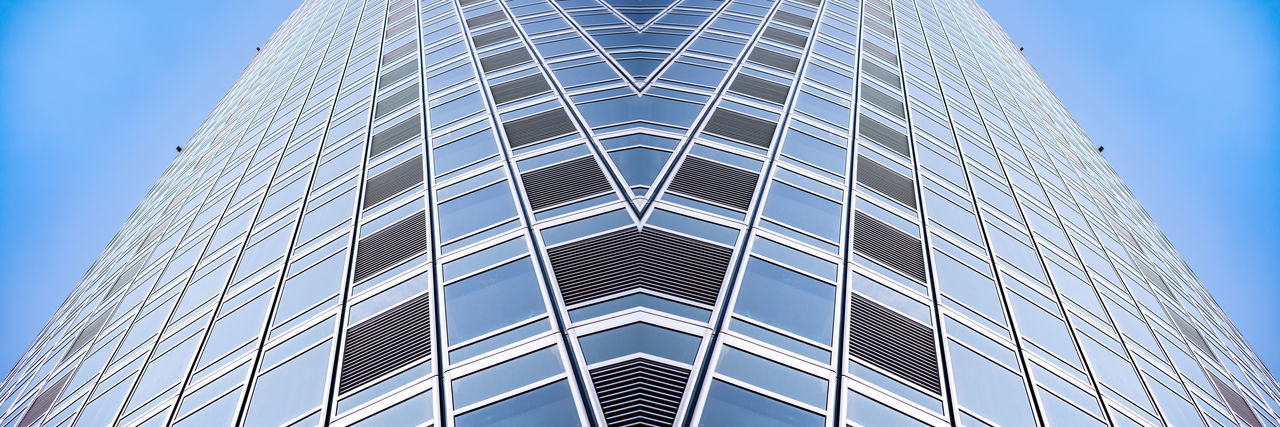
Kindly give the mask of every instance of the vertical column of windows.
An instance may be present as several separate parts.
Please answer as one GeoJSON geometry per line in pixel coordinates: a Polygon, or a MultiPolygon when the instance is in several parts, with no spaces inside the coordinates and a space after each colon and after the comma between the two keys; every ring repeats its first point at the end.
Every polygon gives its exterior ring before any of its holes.
{"type": "MultiPolygon", "coordinates": [[[[78,417],[78,423],[87,424],[101,423],[104,418],[109,420],[115,416],[119,406],[131,390],[134,375],[150,351],[148,346],[137,347],[148,339],[147,334],[155,334],[163,324],[177,300],[176,295],[182,288],[174,282],[154,282],[161,271],[157,268],[147,275],[142,283],[156,283],[156,287],[142,304],[138,317],[121,343],[113,359],[120,361],[108,365],[107,371],[94,394],[96,400],[89,403],[78,417]],[[122,366],[117,369],[111,366],[122,366]]],[[[259,145],[259,140],[246,135],[241,141],[239,150],[232,154],[230,162],[223,175],[242,176],[253,148],[259,145]]],[[[283,47],[282,56],[300,59],[300,51],[311,39],[307,33],[299,35],[295,42],[283,47]]],[[[229,198],[237,181],[224,178],[215,183],[211,192],[229,198]]],[[[211,195],[209,210],[216,210],[210,224],[216,223],[217,216],[225,204],[211,195]]],[[[212,235],[213,226],[200,224],[192,228],[200,227],[208,231],[192,231],[192,234],[207,239],[212,235]]],[[[181,233],[174,232],[164,240],[172,243],[161,243],[159,248],[169,248],[176,244],[181,233]]],[[[270,106],[259,111],[259,117],[270,117],[276,104],[274,98],[270,106]]],[[[293,73],[280,73],[284,75],[275,80],[279,86],[288,87],[286,79],[293,73]]],[[[139,286],[136,291],[141,299],[146,293],[147,286],[139,286]]],[[[265,119],[252,130],[265,128],[265,119]]],[[[275,66],[299,64],[292,60],[275,66]]],[[[196,221],[187,221],[178,223],[184,226],[196,221]]],[[[166,345],[178,343],[167,340],[166,345]]],[[[142,415],[140,410],[133,415],[142,415]]],[[[159,257],[153,254],[153,260],[159,257]]]]}
{"type": "MultiPolygon", "coordinates": [[[[1189,402],[1178,394],[1186,394],[1181,380],[1166,373],[1175,371],[1169,359],[1173,354],[1162,350],[1156,339],[1165,341],[1164,347],[1170,347],[1164,332],[1154,334],[1147,326],[1156,327],[1153,314],[1163,312],[1155,298],[1133,273],[1121,267],[1117,272],[1126,279],[1121,291],[1126,297],[1132,296],[1137,304],[1126,304],[1112,298],[1107,299],[1112,317],[1135,359],[1141,361],[1140,370],[1148,387],[1166,420],[1175,423],[1198,423],[1199,416],[1189,402]]],[[[1019,199],[1032,229],[1046,236],[1057,236],[1052,240],[1058,250],[1072,247],[1062,242],[1067,238],[1052,222],[1055,218],[1052,208],[1041,208],[1033,201],[1038,201],[1045,206],[1052,206],[1035,181],[1014,179],[1014,186],[1021,190],[1019,199]]],[[[1030,159],[1036,158],[1035,150],[1022,150],[1017,141],[995,132],[996,126],[989,126],[992,136],[1009,144],[998,144],[1006,161],[1005,165],[1012,178],[1021,174],[1019,168],[1032,169],[1030,159]]],[[[1127,255],[1126,251],[1118,241],[1104,239],[1104,245],[1112,255],[1113,266],[1120,267],[1125,263],[1115,255],[1127,255]]],[[[1108,216],[1109,224],[1136,246],[1132,236],[1108,216]]],[[[991,122],[1000,123],[999,117],[984,109],[984,116],[991,122]]],[[[983,74],[991,81],[993,73],[984,70],[983,74]]],[[[967,35],[972,39],[977,37],[970,31],[967,35]]],[[[1111,206],[1105,199],[1101,199],[1106,207],[1111,206]]],[[[1044,174],[1055,174],[1052,168],[1044,174]]],[[[985,67],[986,61],[978,61],[985,67]]],[[[1006,123],[1002,129],[1010,129],[1006,123]]]]}
{"type": "MultiPolygon", "coordinates": [[[[248,355],[223,363],[206,378],[217,378],[191,395],[231,392],[210,404],[209,416],[237,418],[251,425],[272,425],[298,422],[321,423],[328,419],[329,399],[338,344],[336,336],[342,312],[342,296],[350,257],[351,221],[359,194],[364,147],[367,140],[375,73],[382,44],[387,5],[384,1],[350,2],[325,61],[325,75],[316,79],[323,92],[312,92],[319,117],[306,132],[303,145],[303,183],[290,195],[285,222],[297,223],[282,227],[280,247],[274,252],[288,254],[262,272],[233,285],[226,294],[254,300],[242,306],[261,305],[247,317],[253,320],[248,332],[230,332],[248,340],[248,355]],[[248,384],[238,385],[248,375],[248,384]]],[[[191,418],[194,423],[206,418],[199,412],[191,418]]],[[[235,325],[228,317],[226,327],[235,325]]]]}
{"type": "Polygon", "coordinates": [[[522,200],[513,196],[515,167],[509,160],[514,149],[555,145],[580,138],[559,103],[544,96],[540,101],[516,101],[522,108],[506,106],[500,116],[491,100],[503,93],[494,87],[504,82],[499,76],[522,77],[539,74],[528,72],[532,58],[515,36],[501,7],[493,2],[464,1],[456,5],[445,1],[445,13],[424,20],[423,35],[425,73],[432,166],[431,188],[436,201],[435,229],[438,240],[438,277],[442,308],[443,409],[452,422],[459,426],[511,423],[578,425],[585,422],[576,377],[569,373],[570,354],[554,330],[559,329],[558,314],[551,314],[550,289],[532,255],[526,221],[532,221],[522,200]]]}
{"type": "MultiPolygon", "coordinates": [[[[836,31],[856,32],[856,25],[830,16],[849,9],[844,2],[804,2],[778,2],[727,84],[727,88],[705,122],[702,132],[672,180],[668,189],[749,212],[745,218],[736,212],[729,217],[756,223],[754,239],[746,246],[751,256],[743,258],[738,284],[730,289],[720,333],[712,337],[713,350],[703,363],[707,372],[700,388],[702,398],[688,418],[703,423],[772,423],[780,425],[819,425],[833,406],[836,371],[833,365],[839,256],[843,218],[843,165],[831,167],[842,172],[812,174],[810,167],[791,156],[817,144],[839,144],[827,149],[844,156],[849,132],[847,118],[852,95],[829,55],[843,54],[829,36],[836,31]],[[708,179],[699,174],[703,160],[723,168],[746,167],[772,177],[760,190],[761,205],[750,210],[757,183],[746,184],[739,198],[723,197],[705,187],[708,179]],[[807,206],[805,210],[786,209],[799,204],[807,206]]],[[[743,171],[743,181],[757,181],[756,174],[743,171]]]]}
{"type": "Polygon", "coordinates": [[[936,335],[940,321],[929,306],[940,301],[940,276],[928,274],[928,257],[922,251],[922,228],[917,180],[925,179],[914,166],[916,155],[908,137],[909,119],[904,100],[904,84],[897,43],[906,39],[895,26],[899,8],[886,1],[864,1],[861,5],[858,56],[849,63],[858,70],[855,92],[859,101],[851,118],[856,127],[855,152],[849,169],[854,172],[850,198],[852,229],[849,237],[847,281],[848,305],[847,359],[844,382],[848,387],[843,416],[860,424],[936,422],[946,416],[946,393],[938,362],[940,355],[936,335]],[[891,352],[901,357],[885,356],[891,352]]]}
{"type": "Polygon", "coordinates": [[[368,424],[422,424],[437,416],[438,356],[437,295],[434,291],[433,256],[424,173],[425,140],[422,126],[424,110],[420,60],[422,45],[418,27],[454,12],[448,3],[397,0],[389,3],[380,63],[377,76],[370,138],[365,161],[365,182],[355,239],[357,251],[351,269],[352,286],[347,290],[339,374],[334,395],[333,422],[368,424]]]}
{"type": "MultiPolygon", "coordinates": [[[[309,185],[337,86],[347,56],[353,25],[336,25],[340,22],[354,22],[360,13],[360,2],[335,2],[328,20],[318,23],[323,29],[335,28],[331,35],[318,40],[309,57],[316,59],[299,83],[309,89],[289,99],[296,119],[282,139],[287,140],[278,156],[277,165],[257,211],[250,242],[240,255],[234,275],[222,274],[219,278],[220,295],[212,305],[217,308],[205,335],[202,347],[183,384],[183,396],[171,418],[170,423],[187,424],[214,422],[232,422],[238,415],[245,388],[243,384],[261,345],[259,335],[265,318],[269,318],[276,283],[296,227],[303,197],[309,185]]],[[[292,292],[292,307],[305,304],[292,292]]],[[[317,293],[322,295],[324,286],[316,285],[317,293]]]]}
{"type": "MultiPolygon", "coordinates": [[[[223,289],[225,269],[230,269],[230,259],[240,252],[235,277],[258,271],[260,262],[269,262],[280,238],[280,222],[273,218],[260,218],[261,208],[270,180],[274,176],[305,97],[315,76],[319,54],[329,42],[323,17],[333,20],[340,5],[319,5],[320,17],[309,26],[310,47],[299,52],[304,63],[293,75],[273,118],[267,122],[264,139],[249,160],[247,171],[231,195],[230,208],[232,219],[228,220],[225,213],[218,227],[198,250],[194,244],[189,253],[197,267],[190,280],[180,280],[174,289],[187,285],[175,299],[176,303],[160,335],[159,341],[136,384],[121,416],[122,420],[167,419],[172,408],[168,404],[179,392],[179,384],[200,345],[203,332],[214,312],[199,307],[223,289]],[[246,249],[240,253],[241,237],[247,237],[246,249]],[[216,271],[206,276],[200,275],[209,270],[216,271]],[[204,262],[195,261],[203,256],[204,262]]],[[[170,261],[170,272],[174,263],[186,264],[186,254],[170,261]]],[[[169,272],[161,276],[161,283],[167,283],[169,272]]]]}

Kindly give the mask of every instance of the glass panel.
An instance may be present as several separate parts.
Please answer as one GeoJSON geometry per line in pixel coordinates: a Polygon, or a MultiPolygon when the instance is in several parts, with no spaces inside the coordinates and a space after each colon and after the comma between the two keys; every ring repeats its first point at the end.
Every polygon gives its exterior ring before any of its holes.
{"type": "Polygon", "coordinates": [[[515,206],[505,181],[482,188],[455,199],[442,203],[438,206],[441,241],[449,241],[463,236],[481,228],[497,223],[504,219],[515,216],[516,212],[515,206]]]}
{"type": "Polygon", "coordinates": [[[587,363],[595,363],[636,353],[645,353],[684,363],[691,363],[696,355],[701,338],[645,323],[634,323],[628,325],[585,336],[579,339],[587,363]]]}
{"type": "Polygon", "coordinates": [[[246,419],[245,426],[277,426],[314,408],[322,403],[327,387],[329,374],[331,370],[330,357],[332,341],[316,347],[260,376],[254,388],[246,419]]]}
{"type": "Polygon", "coordinates": [[[458,343],[544,313],[545,309],[532,263],[527,257],[446,286],[444,293],[447,332],[449,343],[458,343]]]}
{"type": "Polygon", "coordinates": [[[453,381],[453,407],[458,408],[463,407],[554,375],[564,372],[556,347],[548,347],[543,349],[462,377],[453,381]]]}
{"type": "Polygon", "coordinates": [[[835,301],[835,287],[831,285],[759,259],[751,259],[742,280],[734,311],[744,316],[762,321],[821,343],[830,345],[834,319],[835,301]]]}
{"type": "Polygon", "coordinates": [[[434,417],[434,405],[431,398],[432,394],[428,391],[417,395],[395,405],[372,416],[353,424],[355,426],[415,426],[425,424],[434,417]]]}
{"type": "Polygon", "coordinates": [[[856,392],[849,391],[849,401],[846,413],[847,418],[861,425],[868,426],[926,426],[926,424],[908,416],[890,407],[856,392]]]}
{"type": "Polygon", "coordinates": [[[750,353],[726,346],[722,350],[716,372],[730,376],[812,405],[825,408],[827,400],[827,381],[750,353]]]}
{"type": "Polygon", "coordinates": [[[764,210],[764,215],[777,219],[788,225],[832,241],[838,241],[842,211],[840,205],[789,185],[776,181],[770,188],[767,201],[764,210]],[[803,209],[796,209],[802,205],[803,209]]]}
{"type": "Polygon", "coordinates": [[[948,347],[952,364],[952,370],[959,404],[1001,425],[1035,425],[1022,378],[974,352],[962,346],[949,343],[948,347]]]}
{"type": "Polygon", "coordinates": [[[570,389],[566,381],[562,380],[456,417],[454,425],[461,427],[513,427],[536,426],[581,426],[570,389]]]}
{"type": "Polygon", "coordinates": [[[730,427],[748,426],[767,427],[820,426],[824,425],[824,417],[744,389],[720,381],[714,380],[710,389],[700,421],[700,425],[711,427],[723,426],[730,427]]]}

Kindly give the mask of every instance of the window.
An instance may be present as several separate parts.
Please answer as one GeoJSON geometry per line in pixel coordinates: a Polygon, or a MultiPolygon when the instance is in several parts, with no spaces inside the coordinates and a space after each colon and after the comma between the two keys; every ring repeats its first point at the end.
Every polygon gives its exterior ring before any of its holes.
{"type": "Polygon", "coordinates": [[[255,387],[246,418],[246,426],[278,426],[320,405],[324,399],[331,367],[330,355],[332,342],[316,347],[260,376],[255,387]]]}
{"type": "Polygon", "coordinates": [[[581,426],[567,381],[562,380],[461,415],[455,418],[455,425],[461,427],[519,427],[535,425],[556,426],[581,426]]]}
{"type": "Polygon", "coordinates": [[[714,427],[724,426],[728,427],[749,426],[764,427],[823,426],[824,417],[715,379],[711,386],[699,424],[703,426],[714,427]]]}
{"type": "Polygon", "coordinates": [[[790,185],[776,181],[770,188],[764,210],[765,215],[783,222],[791,226],[831,241],[839,241],[839,234],[842,210],[840,205],[790,185]],[[803,209],[796,209],[802,205],[803,209]]]}
{"type": "Polygon", "coordinates": [[[835,287],[831,285],[759,259],[750,259],[743,277],[734,311],[743,316],[761,321],[818,342],[830,345],[834,319],[835,301],[835,287]]]}
{"type": "Polygon", "coordinates": [[[455,199],[439,204],[439,221],[441,233],[441,241],[449,241],[496,223],[502,220],[515,216],[515,206],[505,181],[485,187],[455,199]]]}
{"type": "Polygon", "coordinates": [[[697,353],[701,338],[645,323],[634,323],[632,324],[585,336],[579,339],[585,359],[589,364],[604,361],[637,353],[645,353],[684,363],[692,363],[697,353]]]}
{"type": "Polygon", "coordinates": [[[826,408],[828,381],[749,353],[726,346],[722,348],[716,372],[733,377],[820,408],[826,408]]]}
{"type": "Polygon", "coordinates": [[[556,347],[548,347],[462,377],[453,381],[453,406],[458,409],[520,387],[564,372],[556,347]]]}
{"type": "Polygon", "coordinates": [[[454,344],[462,342],[514,323],[545,313],[545,308],[532,263],[527,257],[445,286],[444,295],[448,342],[454,344]]]}

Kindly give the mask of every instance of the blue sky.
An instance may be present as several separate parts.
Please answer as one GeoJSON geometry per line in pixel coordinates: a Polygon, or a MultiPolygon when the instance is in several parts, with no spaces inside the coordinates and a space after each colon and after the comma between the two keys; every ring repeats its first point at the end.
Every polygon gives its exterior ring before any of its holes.
{"type": "Polygon", "coordinates": [[[0,268],[5,272],[0,284],[0,372],[7,372],[175,156],[174,147],[185,143],[276,27],[286,19],[299,0],[137,1],[113,2],[52,0],[0,1],[0,134],[0,237],[0,268]]]}
{"type": "Polygon", "coordinates": [[[1095,144],[1105,146],[1105,156],[1268,366],[1280,377],[1280,344],[1275,327],[1280,324],[1280,276],[1274,270],[1280,263],[1280,103],[1280,2],[1162,0],[1112,1],[978,0],[1017,44],[1095,144]]]}
{"type": "MultiPolygon", "coordinates": [[[[271,32],[297,4],[296,0],[147,1],[119,2],[0,0],[0,123],[0,236],[0,264],[6,275],[0,286],[0,373],[8,370],[174,156],[174,146],[184,144],[271,32]]],[[[1280,86],[1280,4],[1224,0],[1194,3],[1188,0],[1098,1],[984,0],[980,3],[1003,25],[1094,141],[1106,147],[1106,156],[1268,364],[1280,370],[1280,349],[1273,327],[1280,323],[1280,283],[1272,269],[1280,254],[1280,86]]]]}

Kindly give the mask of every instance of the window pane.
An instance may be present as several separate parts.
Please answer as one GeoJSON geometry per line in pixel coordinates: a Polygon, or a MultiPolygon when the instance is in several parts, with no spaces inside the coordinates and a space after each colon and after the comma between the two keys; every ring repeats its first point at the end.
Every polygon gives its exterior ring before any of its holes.
{"type": "Polygon", "coordinates": [[[734,310],[738,314],[761,321],[822,343],[830,345],[835,305],[835,290],[833,286],[759,259],[752,259],[748,264],[734,310]]]}
{"type": "Polygon", "coordinates": [[[462,415],[456,417],[454,425],[461,427],[510,427],[537,426],[581,426],[567,381],[562,380],[462,415]]]}
{"type": "Polygon", "coordinates": [[[368,418],[362,420],[352,425],[363,426],[414,426],[421,425],[432,419],[434,415],[434,408],[430,392],[425,392],[410,398],[368,418]]]}
{"type": "Polygon", "coordinates": [[[960,405],[1002,425],[1034,425],[1022,378],[1004,368],[964,347],[952,344],[947,346],[950,351],[955,385],[960,405]]]}
{"type": "Polygon", "coordinates": [[[645,353],[684,363],[691,363],[696,355],[700,341],[698,337],[643,323],[634,323],[625,326],[585,336],[579,340],[587,363],[595,363],[636,353],[645,353]]]}
{"type": "Polygon", "coordinates": [[[776,181],[770,189],[764,211],[764,215],[778,220],[788,225],[832,241],[838,241],[842,208],[837,204],[789,185],[776,181]]]}
{"type": "Polygon", "coordinates": [[[330,362],[331,342],[316,347],[260,376],[255,386],[246,419],[246,426],[278,426],[291,419],[320,405],[323,399],[331,366],[330,362]]]}
{"type": "Polygon", "coordinates": [[[515,206],[505,181],[481,189],[439,205],[439,221],[441,233],[441,241],[449,241],[477,230],[497,223],[501,220],[510,218],[515,216],[515,206]]]}
{"type": "Polygon", "coordinates": [[[716,380],[711,386],[699,424],[707,427],[721,426],[731,427],[746,426],[767,427],[822,426],[824,422],[824,417],[735,386],[716,380]]]}
{"type": "Polygon", "coordinates": [[[850,391],[846,417],[851,420],[865,426],[923,426],[927,425],[885,405],[869,398],[859,393],[850,391]]]}
{"type": "Polygon", "coordinates": [[[463,407],[554,375],[564,372],[556,347],[549,347],[453,380],[453,407],[458,408],[463,407]]]}
{"type": "Polygon", "coordinates": [[[736,378],[772,391],[818,407],[826,407],[827,395],[827,381],[792,368],[787,367],[770,360],[730,347],[723,347],[716,372],[736,378]]]}
{"type": "Polygon", "coordinates": [[[448,339],[450,343],[458,343],[544,313],[545,309],[533,267],[527,257],[449,285],[445,287],[445,309],[448,339]]]}

